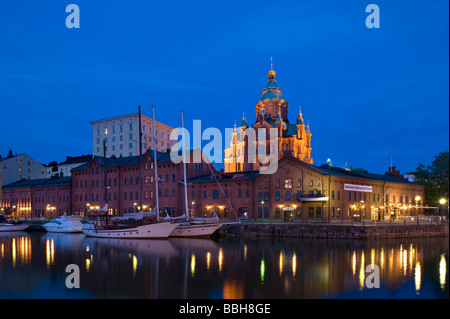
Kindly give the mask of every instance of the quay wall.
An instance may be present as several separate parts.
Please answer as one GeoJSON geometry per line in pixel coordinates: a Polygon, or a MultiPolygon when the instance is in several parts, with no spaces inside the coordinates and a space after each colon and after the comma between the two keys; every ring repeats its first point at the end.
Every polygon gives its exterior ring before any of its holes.
{"type": "Polygon", "coordinates": [[[442,225],[391,225],[369,226],[333,225],[328,224],[324,225],[302,224],[243,224],[236,224],[224,225],[218,232],[218,236],[243,236],[266,237],[288,237],[305,238],[356,239],[377,239],[428,237],[443,237],[448,236],[449,223],[442,225]]]}

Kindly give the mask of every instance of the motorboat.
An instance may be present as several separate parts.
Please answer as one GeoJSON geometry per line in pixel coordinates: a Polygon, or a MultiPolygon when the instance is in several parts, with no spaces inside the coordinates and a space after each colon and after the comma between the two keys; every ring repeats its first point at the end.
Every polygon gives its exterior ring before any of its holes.
{"type": "Polygon", "coordinates": [[[6,220],[1,214],[0,216],[0,232],[18,231],[22,231],[29,227],[29,224],[24,224],[20,222],[18,223],[11,223],[6,220]]]}
{"type": "Polygon", "coordinates": [[[82,232],[83,225],[81,222],[81,216],[77,215],[72,215],[68,216],[61,216],[43,225],[44,229],[49,232],[53,232],[70,233],[82,232]]]}

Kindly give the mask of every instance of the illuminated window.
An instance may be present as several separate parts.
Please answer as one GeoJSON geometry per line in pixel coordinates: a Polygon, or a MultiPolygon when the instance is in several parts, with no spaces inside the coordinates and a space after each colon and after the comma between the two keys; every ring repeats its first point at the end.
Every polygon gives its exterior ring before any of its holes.
{"type": "Polygon", "coordinates": [[[291,179],[285,179],[285,188],[290,189],[293,187],[293,180],[291,179]]]}

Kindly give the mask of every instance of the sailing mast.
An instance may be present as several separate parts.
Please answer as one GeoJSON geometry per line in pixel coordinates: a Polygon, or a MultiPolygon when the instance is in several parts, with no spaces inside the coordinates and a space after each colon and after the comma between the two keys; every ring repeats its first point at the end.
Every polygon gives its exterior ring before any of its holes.
{"type": "Polygon", "coordinates": [[[103,144],[104,162],[104,188],[105,186],[104,195],[106,212],[105,213],[105,219],[107,225],[108,223],[108,215],[109,211],[108,206],[108,195],[107,188],[108,190],[107,181],[107,164],[106,145],[106,139],[103,139],[103,144]]]}
{"type": "Polygon", "coordinates": [[[155,140],[155,120],[156,122],[155,113],[155,107],[153,103],[152,107],[153,111],[153,139],[154,159],[154,167],[155,183],[156,209],[156,213],[157,221],[159,221],[159,191],[158,182],[157,163],[157,154],[155,140]]]}
{"type": "Polygon", "coordinates": [[[142,134],[141,115],[141,109],[140,105],[138,106],[139,112],[139,160],[139,177],[140,191],[139,195],[140,203],[140,211],[144,210],[143,209],[143,189],[142,170],[142,134]]]}
{"type": "Polygon", "coordinates": [[[184,125],[184,113],[182,110],[182,129],[183,147],[182,151],[183,157],[183,167],[184,173],[183,171],[184,179],[184,186],[185,200],[186,218],[188,222],[189,220],[188,199],[187,196],[187,187],[186,168],[186,153],[185,144],[184,125]]]}

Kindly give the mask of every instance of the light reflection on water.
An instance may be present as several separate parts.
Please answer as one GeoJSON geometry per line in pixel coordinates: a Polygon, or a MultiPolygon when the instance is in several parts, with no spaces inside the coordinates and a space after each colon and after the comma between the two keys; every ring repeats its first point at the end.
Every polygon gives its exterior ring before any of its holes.
{"type": "Polygon", "coordinates": [[[101,239],[86,237],[82,234],[59,234],[39,232],[17,232],[0,235],[0,298],[228,298],[445,298],[449,297],[448,270],[448,238],[360,241],[345,240],[241,238],[231,238],[214,240],[204,239],[137,240],[115,239],[101,239]],[[67,264],[77,264],[80,268],[80,289],[66,289],[65,284],[67,264]],[[378,265],[381,288],[370,289],[365,286],[366,268],[370,264],[378,265]]]}

